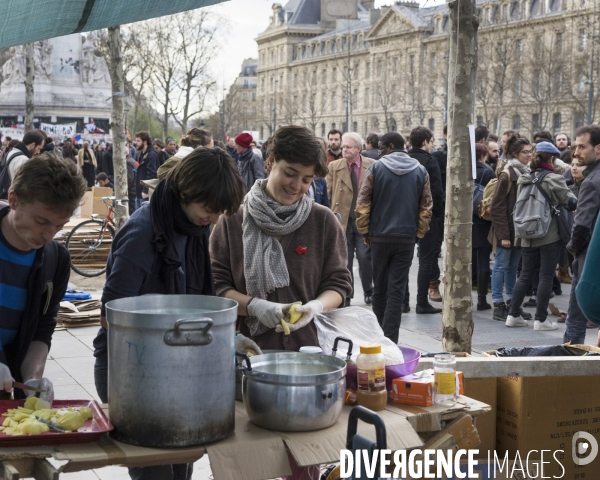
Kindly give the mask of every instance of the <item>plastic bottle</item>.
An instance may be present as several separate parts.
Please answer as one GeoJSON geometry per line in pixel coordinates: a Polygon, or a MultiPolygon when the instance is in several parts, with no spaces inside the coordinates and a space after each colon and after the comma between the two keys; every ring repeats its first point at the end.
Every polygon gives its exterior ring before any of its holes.
{"type": "Polygon", "coordinates": [[[450,354],[442,354],[434,356],[434,403],[439,406],[450,407],[455,406],[457,399],[456,374],[456,359],[454,355],[450,354]]]}
{"type": "Polygon", "coordinates": [[[377,344],[360,346],[360,356],[359,354],[356,361],[357,371],[357,382],[358,386],[357,397],[357,403],[360,405],[375,411],[384,409],[388,400],[385,377],[385,359],[381,351],[381,346],[377,344]]]}

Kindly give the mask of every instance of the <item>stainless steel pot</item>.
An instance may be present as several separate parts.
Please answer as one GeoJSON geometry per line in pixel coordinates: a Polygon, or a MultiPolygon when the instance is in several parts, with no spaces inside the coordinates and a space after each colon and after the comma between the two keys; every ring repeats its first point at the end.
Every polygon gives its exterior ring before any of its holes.
{"type": "Polygon", "coordinates": [[[246,367],[237,367],[243,370],[242,391],[244,404],[248,415],[252,422],[264,428],[280,431],[311,431],[326,428],[336,423],[344,406],[346,364],[343,360],[330,356],[293,352],[271,353],[250,358],[245,357],[246,367]]]}
{"type": "Polygon", "coordinates": [[[222,439],[233,433],[235,413],[235,323],[237,316],[237,302],[216,297],[185,295],[146,295],[140,297],[120,299],[107,303],[109,371],[108,378],[109,413],[118,439],[124,442],[147,447],[180,447],[205,444],[222,439]]]}

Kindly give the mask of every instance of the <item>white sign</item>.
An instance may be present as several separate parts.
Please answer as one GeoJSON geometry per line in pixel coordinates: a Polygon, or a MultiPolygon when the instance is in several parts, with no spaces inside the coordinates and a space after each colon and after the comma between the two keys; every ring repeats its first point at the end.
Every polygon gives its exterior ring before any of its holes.
{"type": "Polygon", "coordinates": [[[468,125],[469,133],[470,137],[470,141],[472,160],[472,175],[473,179],[477,179],[476,168],[476,164],[477,160],[476,156],[475,137],[475,126],[473,125],[468,125]]]}
{"type": "Polygon", "coordinates": [[[63,124],[54,124],[40,123],[40,129],[51,135],[67,137],[73,137],[76,133],[77,127],[77,123],[63,124]]]}
{"type": "Polygon", "coordinates": [[[0,128],[0,135],[1,133],[3,138],[7,136],[11,137],[12,139],[21,141],[23,137],[24,133],[24,129],[20,128],[0,128]]]}

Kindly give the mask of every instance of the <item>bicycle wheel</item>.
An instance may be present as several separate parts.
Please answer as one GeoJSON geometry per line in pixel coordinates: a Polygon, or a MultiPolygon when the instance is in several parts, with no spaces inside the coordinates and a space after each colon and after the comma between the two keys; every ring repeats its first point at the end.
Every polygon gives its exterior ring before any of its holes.
{"type": "Polygon", "coordinates": [[[107,260],[115,233],[112,225],[108,224],[105,226],[103,221],[99,220],[87,220],[77,225],[68,235],[65,245],[71,257],[71,268],[77,273],[86,277],[93,277],[101,275],[105,272],[107,260]]]}

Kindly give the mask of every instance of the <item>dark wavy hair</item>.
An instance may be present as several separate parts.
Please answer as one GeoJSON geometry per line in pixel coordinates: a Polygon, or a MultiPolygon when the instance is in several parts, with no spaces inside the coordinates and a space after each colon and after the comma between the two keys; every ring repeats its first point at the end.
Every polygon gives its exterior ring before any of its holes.
{"type": "Polygon", "coordinates": [[[315,174],[319,177],[325,177],[328,172],[326,164],[326,154],[321,143],[309,129],[302,126],[290,125],[281,127],[269,138],[269,144],[267,150],[267,157],[272,158],[276,162],[284,160],[290,163],[299,163],[305,166],[315,166],[315,174]]]}
{"type": "Polygon", "coordinates": [[[522,150],[524,146],[531,145],[531,142],[527,138],[519,136],[518,134],[512,134],[507,140],[504,147],[506,154],[506,158],[509,159],[516,158],[516,155],[522,150]]]}
{"type": "Polygon", "coordinates": [[[222,149],[215,147],[213,148],[198,148],[194,150],[169,171],[166,177],[168,186],[173,192],[177,200],[185,205],[193,203],[203,203],[206,208],[213,212],[224,212],[228,215],[233,215],[239,210],[246,192],[246,186],[233,159],[222,149]]]}

